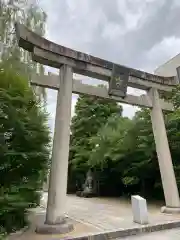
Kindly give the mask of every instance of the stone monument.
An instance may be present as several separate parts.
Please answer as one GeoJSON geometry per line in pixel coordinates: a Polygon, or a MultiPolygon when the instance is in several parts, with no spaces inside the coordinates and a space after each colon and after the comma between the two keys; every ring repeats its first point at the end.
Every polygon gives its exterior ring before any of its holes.
{"type": "Polygon", "coordinates": [[[148,215],[146,199],[143,198],[137,195],[133,195],[135,196],[131,196],[131,200],[133,216],[133,221],[136,223],[143,224],[141,225],[148,224],[148,215]]]}
{"type": "Polygon", "coordinates": [[[84,197],[93,197],[97,195],[96,182],[95,175],[92,169],[89,169],[86,175],[85,183],[83,185],[83,189],[82,191],[78,191],[77,194],[77,196],[84,197]]]}

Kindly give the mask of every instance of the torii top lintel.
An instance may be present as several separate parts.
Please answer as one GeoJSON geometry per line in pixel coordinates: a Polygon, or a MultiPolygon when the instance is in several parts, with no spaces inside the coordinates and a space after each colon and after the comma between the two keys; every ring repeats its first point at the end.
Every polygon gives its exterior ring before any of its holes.
{"type": "MultiPolygon", "coordinates": [[[[105,70],[107,69],[111,71],[115,63],[89,55],[57,44],[50,41],[44,38],[33,32],[23,25],[18,23],[15,24],[16,33],[18,41],[19,46],[30,52],[34,55],[37,50],[42,51],[51,55],[65,58],[71,61],[76,61],[76,68],[82,64],[84,65],[89,64],[95,67],[101,68],[105,70]]],[[[129,70],[130,76],[147,81],[169,86],[174,86],[177,84],[174,76],[170,77],[165,77],[159,76],[142,71],[124,66],[120,66],[129,70]]],[[[58,64],[57,64],[47,57],[39,58],[35,56],[35,60],[46,65],[54,67],[58,67],[58,64]]]]}

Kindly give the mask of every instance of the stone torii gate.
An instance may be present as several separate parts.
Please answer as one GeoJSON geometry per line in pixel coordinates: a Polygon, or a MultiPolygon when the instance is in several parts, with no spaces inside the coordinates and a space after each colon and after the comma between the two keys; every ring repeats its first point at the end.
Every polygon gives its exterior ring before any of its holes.
{"type": "Polygon", "coordinates": [[[161,176],[165,199],[166,206],[162,208],[162,211],[171,213],[176,212],[180,212],[180,200],[172,162],[162,111],[163,110],[173,111],[172,104],[167,102],[160,98],[159,93],[170,91],[179,83],[178,77],[163,77],[155,75],[138,70],[119,65],[99,58],[58,45],[43,38],[31,31],[27,29],[24,25],[16,24],[16,30],[19,46],[32,53],[32,59],[37,62],[60,69],[59,77],[55,75],[47,76],[37,76],[32,80],[31,84],[58,90],[54,135],[52,155],[52,162],[50,176],[46,217],[45,223],[41,226],[37,226],[37,232],[58,233],[64,233],[73,229],[73,227],[64,216],[67,186],[68,161],[70,132],[71,110],[71,102],[72,92],[80,94],[94,95],[95,96],[142,107],[146,107],[151,109],[151,118],[158,159],[161,176]],[[109,89],[101,87],[95,87],[90,85],[84,84],[77,80],[73,80],[73,73],[77,73],[99,79],[109,82],[109,89]],[[145,90],[147,94],[139,96],[127,95],[127,86],[145,90]]]}

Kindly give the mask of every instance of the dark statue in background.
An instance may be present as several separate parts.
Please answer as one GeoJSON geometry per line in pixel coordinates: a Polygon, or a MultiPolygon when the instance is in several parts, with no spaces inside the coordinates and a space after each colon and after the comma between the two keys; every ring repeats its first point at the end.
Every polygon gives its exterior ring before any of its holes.
{"type": "Polygon", "coordinates": [[[86,179],[84,185],[83,183],[82,191],[77,191],[77,196],[84,197],[92,197],[97,195],[96,186],[95,174],[94,173],[92,169],[89,169],[86,175],[86,179]]]}
{"type": "Polygon", "coordinates": [[[86,177],[86,178],[84,186],[84,190],[83,191],[87,193],[92,193],[93,191],[93,185],[94,183],[93,174],[91,170],[91,169],[87,172],[86,177]]]}

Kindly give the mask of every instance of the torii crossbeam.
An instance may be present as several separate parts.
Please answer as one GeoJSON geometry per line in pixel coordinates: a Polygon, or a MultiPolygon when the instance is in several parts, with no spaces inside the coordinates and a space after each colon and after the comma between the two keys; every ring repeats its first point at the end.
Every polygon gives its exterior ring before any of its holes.
{"type": "Polygon", "coordinates": [[[180,203],[178,190],[173,167],[163,116],[162,109],[169,110],[173,110],[172,104],[165,101],[159,98],[159,92],[164,91],[170,91],[178,84],[179,80],[177,76],[165,77],[155,75],[110,62],[54,43],[40,36],[26,28],[24,25],[16,24],[16,30],[19,46],[32,53],[32,59],[42,64],[60,69],[60,76],[35,76],[31,83],[36,85],[59,90],[58,91],[55,125],[52,156],[52,162],[49,185],[49,189],[46,219],[44,225],[36,227],[38,232],[59,232],[63,233],[72,230],[73,226],[64,220],[64,216],[67,185],[68,159],[69,149],[69,141],[71,114],[71,102],[72,92],[83,94],[88,94],[110,99],[116,101],[147,107],[151,109],[151,117],[159,164],[166,205],[163,209],[164,212],[180,212],[180,203]],[[90,86],[73,79],[73,73],[76,73],[107,81],[109,82],[109,89],[90,86]],[[127,86],[134,87],[140,89],[146,90],[147,94],[139,97],[130,95],[127,95],[127,86]]]}

